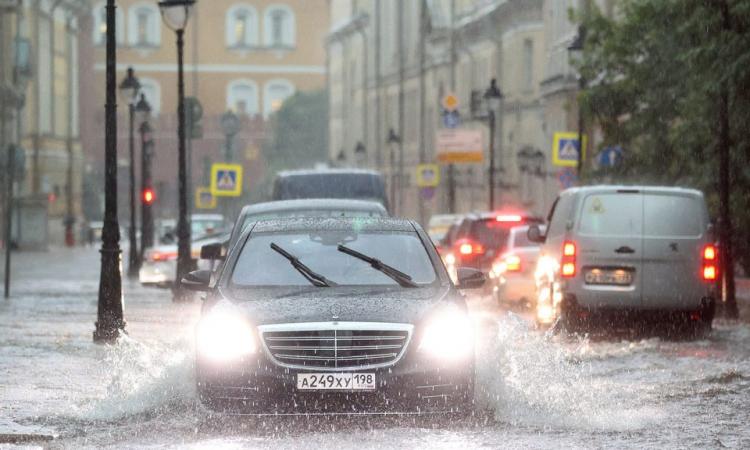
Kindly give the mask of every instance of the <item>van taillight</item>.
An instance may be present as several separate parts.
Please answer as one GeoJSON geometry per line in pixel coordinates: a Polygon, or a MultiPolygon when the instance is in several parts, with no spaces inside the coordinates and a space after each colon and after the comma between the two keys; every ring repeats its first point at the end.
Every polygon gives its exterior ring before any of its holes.
{"type": "Polygon", "coordinates": [[[462,240],[458,245],[458,253],[465,256],[476,255],[484,254],[485,250],[481,244],[473,242],[469,240],[462,240]]]}
{"type": "Polygon", "coordinates": [[[563,246],[563,254],[561,264],[561,273],[564,278],[573,278],[576,274],[576,259],[577,249],[575,243],[568,241],[566,241],[563,246]]]}
{"type": "Polygon", "coordinates": [[[705,281],[716,281],[718,274],[718,265],[717,250],[714,245],[709,244],[703,248],[702,257],[702,276],[705,281]]]}

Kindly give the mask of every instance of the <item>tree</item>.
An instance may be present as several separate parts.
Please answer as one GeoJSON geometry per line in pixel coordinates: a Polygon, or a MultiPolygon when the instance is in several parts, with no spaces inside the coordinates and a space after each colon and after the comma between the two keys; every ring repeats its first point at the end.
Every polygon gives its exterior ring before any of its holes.
{"type": "MultiPolygon", "coordinates": [[[[750,39],[747,30],[750,19],[750,0],[622,0],[614,20],[594,11],[581,19],[588,32],[581,72],[591,83],[580,97],[585,113],[600,125],[604,135],[603,146],[620,145],[626,148],[626,161],[610,175],[618,181],[633,181],[694,186],[706,192],[712,213],[721,218],[718,227],[725,267],[732,267],[733,250],[739,250],[740,262],[746,270],[750,269],[750,235],[733,233],[732,220],[738,225],[737,230],[750,229],[750,199],[740,194],[750,189],[750,169],[744,167],[750,156],[750,140],[746,128],[750,118],[750,39]]],[[[735,315],[733,270],[724,270],[728,314],[735,315]]]]}

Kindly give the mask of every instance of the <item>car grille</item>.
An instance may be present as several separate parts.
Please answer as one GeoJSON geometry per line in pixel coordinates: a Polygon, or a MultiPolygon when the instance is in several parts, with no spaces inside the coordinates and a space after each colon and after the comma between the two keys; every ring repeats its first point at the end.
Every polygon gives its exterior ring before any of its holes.
{"type": "Polygon", "coordinates": [[[287,367],[329,370],[357,370],[367,368],[384,367],[394,364],[402,355],[411,337],[412,326],[403,324],[345,323],[331,323],[275,325],[259,327],[266,352],[277,364],[287,367]]]}

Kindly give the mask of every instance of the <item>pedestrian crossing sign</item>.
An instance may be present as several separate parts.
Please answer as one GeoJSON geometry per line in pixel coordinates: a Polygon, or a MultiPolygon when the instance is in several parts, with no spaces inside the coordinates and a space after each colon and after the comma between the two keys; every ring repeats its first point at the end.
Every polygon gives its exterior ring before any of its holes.
{"type": "Polygon", "coordinates": [[[210,191],[213,196],[218,197],[239,197],[242,193],[243,166],[236,164],[230,164],[216,163],[211,166],[211,180],[210,191]]]}
{"type": "MultiPolygon", "coordinates": [[[[553,142],[553,165],[560,167],[577,167],[578,163],[578,156],[580,147],[579,142],[579,135],[575,132],[555,132],[553,142]]],[[[581,159],[585,159],[587,140],[584,134],[583,141],[583,155],[581,159]]]]}

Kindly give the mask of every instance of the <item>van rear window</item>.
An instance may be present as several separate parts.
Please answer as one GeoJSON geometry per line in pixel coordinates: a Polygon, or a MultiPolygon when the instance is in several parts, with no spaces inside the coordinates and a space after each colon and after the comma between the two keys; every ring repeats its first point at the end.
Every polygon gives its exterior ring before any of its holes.
{"type": "Polygon", "coordinates": [[[642,236],[643,209],[642,196],[638,194],[613,194],[600,194],[590,195],[585,198],[581,215],[579,230],[581,234],[599,236],[642,236]]]}
{"type": "Polygon", "coordinates": [[[644,235],[648,237],[697,237],[701,235],[704,218],[704,213],[699,200],[694,197],[671,195],[659,195],[649,194],[644,196],[644,235]]]}

